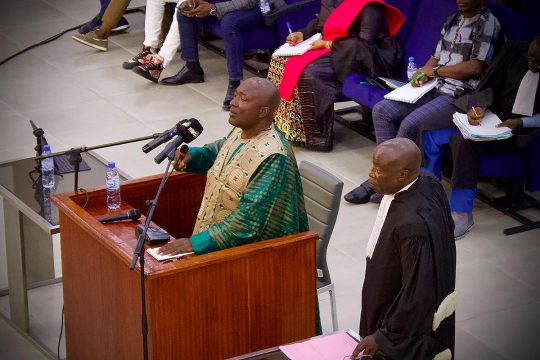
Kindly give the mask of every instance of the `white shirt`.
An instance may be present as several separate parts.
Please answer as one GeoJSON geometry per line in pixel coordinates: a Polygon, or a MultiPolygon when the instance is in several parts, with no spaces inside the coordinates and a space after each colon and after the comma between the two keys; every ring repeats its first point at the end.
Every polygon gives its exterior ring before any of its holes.
{"type": "MultiPolygon", "coordinates": [[[[388,195],[384,195],[381,201],[380,205],[374,225],[370,236],[368,242],[366,250],[367,255],[368,259],[372,257],[374,250],[377,244],[380,233],[385,221],[391,204],[394,199],[395,194],[388,195]]],[[[419,179],[417,177],[415,180],[398,191],[397,190],[396,194],[407,190],[419,179]]]]}

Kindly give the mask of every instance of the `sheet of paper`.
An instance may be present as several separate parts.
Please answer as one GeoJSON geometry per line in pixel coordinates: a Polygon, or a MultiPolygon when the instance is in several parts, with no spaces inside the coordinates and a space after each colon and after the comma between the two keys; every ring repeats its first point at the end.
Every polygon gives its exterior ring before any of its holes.
{"type": "Polygon", "coordinates": [[[437,82],[434,78],[423,85],[419,87],[414,87],[409,83],[406,84],[400,87],[385,95],[384,98],[387,99],[402,102],[410,103],[414,103],[427,93],[437,86],[437,82]]]}
{"type": "Polygon", "coordinates": [[[357,345],[357,341],[345,332],[338,332],[330,335],[313,338],[305,341],[287,345],[280,346],[280,350],[291,360],[334,360],[338,359],[341,360],[345,357],[351,355],[357,345]]]}
{"type": "Polygon", "coordinates": [[[273,56],[290,56],[301,55],[308,51],[310,47],[313,42],[322,38],[322,34],[318,33],[309,38],[293,46],[286,43],[279,47],[273,54],[273,56]]]}
{"type": "Polygon", "coordinates": [[[162,255],[158,254],[159,247],[155,247],[157,248],[153,248],[147,249],[147,253],[159,261],[174,259],[193,254],[193,252],[184,253],[173,255],[162,255]]]}

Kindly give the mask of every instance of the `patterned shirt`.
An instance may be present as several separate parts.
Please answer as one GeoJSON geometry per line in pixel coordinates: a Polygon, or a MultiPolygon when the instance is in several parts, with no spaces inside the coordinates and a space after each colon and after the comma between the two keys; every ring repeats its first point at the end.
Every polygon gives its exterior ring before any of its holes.
{"type": "Polygon", "coordinates": [[[259,0],[231,0],[229,1],[225,1],[221,2],[213,1],[216,6],[216,14],[218,19],[220,19],[226,14],[233,11],[243,10],[247,10],[255,8],[259,6],[259,0]]]}
{"type": "MultiPolygon", "coordinates": [[[[460,13],[449,16],[442,29],[440,38],[433,56],[438,60],[438,65],[447,66],[458,64],[462,62],[475,59],[483,61],[489,65],[493,59],[496,46],[499,42],[501,26],[499,22],[488,8],[484,8],[482,12],[470,18],[466,18],[460,13]]],[[[438,90],[443,93],[453,95],[458,86],[466,90],[474,90],[479,82],[479,78],[473,78],[466,80],[460,80],[449,78],[439,79],[438,90]]]]}

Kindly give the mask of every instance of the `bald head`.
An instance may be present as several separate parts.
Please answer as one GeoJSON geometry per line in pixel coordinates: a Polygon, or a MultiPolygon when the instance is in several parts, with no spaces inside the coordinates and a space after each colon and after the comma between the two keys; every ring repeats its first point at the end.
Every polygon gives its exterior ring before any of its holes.
{"type": "Polygon", "coordinates": [[[280,96],[279,92],[277,88],[269,79],[263,78],[254,77],[248,79],[243,82],[248,86],[253,93],[257,100],[260,106],[265,106],[269,107],[269,112],[272,118],[280,103],[280,96]]]}
{"type": "Polygon", "coordinates": [[[394,194],[418,177],[422,160],[420,151],[416,144],[410,140],[405,138],[396,138],[384,142],[378,145],[375,149],[373,156],[373,167],[370,173],[370,183],[375,191],[382,194],[394,194]]]}

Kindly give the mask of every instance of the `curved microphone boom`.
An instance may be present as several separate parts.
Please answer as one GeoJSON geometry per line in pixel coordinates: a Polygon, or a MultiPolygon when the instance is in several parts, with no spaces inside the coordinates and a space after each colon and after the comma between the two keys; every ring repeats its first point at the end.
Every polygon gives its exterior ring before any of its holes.
{"type": "Polygon", "coordinates": [[[200,124],[198,120],[192,118],[188,120],[183,120],[181,125],[178,129],[178,136],[170,143],[166,146],[164,150],[157,155],[154,160],[158,165],[166,158],[173,159],[176,149],[183,143],[188,143],[192,141],[196,138],[202,133],[203,129],[202,125],[200,124]]]}
{"type": "Polygon", "coordinates": [[[131,220],[137,220],[141,217],[141,213],[139,209],[132,209],[128,211],[120,214],[109,216],[102,217],[98,219],[101,223],[105,223],[130,219],[131,220]]]}

